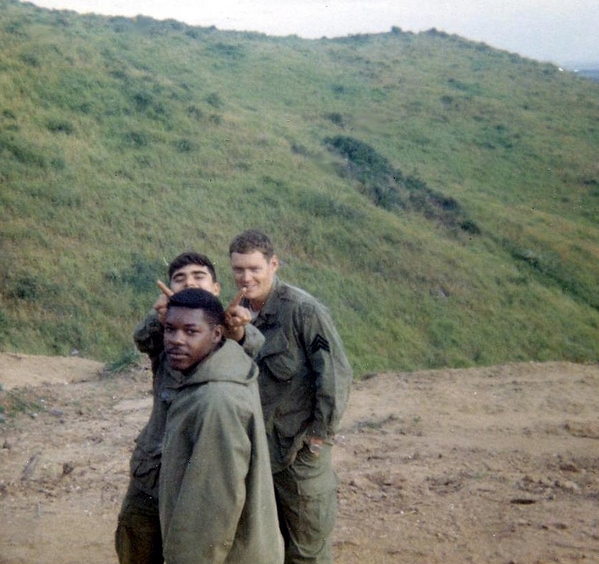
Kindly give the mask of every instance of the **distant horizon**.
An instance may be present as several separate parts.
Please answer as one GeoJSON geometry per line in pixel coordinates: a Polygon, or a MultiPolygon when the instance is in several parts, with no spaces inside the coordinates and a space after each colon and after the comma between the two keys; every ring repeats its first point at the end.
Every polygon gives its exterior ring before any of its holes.
{"type": "Polygon", "coordinates": [[[599,3],[595,0],[570,0],[567,4],[559,0],[527,0],[524,6],[519,0],[385,0],[243,0],[204,0],[200,7],[195,0],[172,0],[167,3],[160,0],[40,0],[32,0],[35,5],[50,9],[62,9],[111,16],[133,17],[142,15],[159,20],[173,19],[191,25],[203,27],[215,26],[218,30],[256,32],[272,36],[284,36],[295,35],[305,39],[336,38],[362,34],[388,33],[394,26],[406,32],[419,33],[433,28],[472,41],[485,43],[494,48],[518,54],[524,57],[571,68],[599,64],[599,3]]]}

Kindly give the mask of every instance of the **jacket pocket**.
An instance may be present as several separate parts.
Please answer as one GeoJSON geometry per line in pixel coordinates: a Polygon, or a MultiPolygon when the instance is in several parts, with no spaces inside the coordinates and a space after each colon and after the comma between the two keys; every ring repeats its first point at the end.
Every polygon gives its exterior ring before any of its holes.
{"type": "Polygon", "coordinates": [[[131,460],[131,471],[132,475],[138,483],[145,490],[153,490],[158,487],[158,481],[161,462],[161,457],[135,456],[135,453],[131,460]]]}
{"type": "Polygon", "coordinates": [[[281,331],[277,331],[275,334],[266,336],[266,343],[260,352],[259,357],[259,363],[266,367],[270,376],[272,376],[275,380],[283,382],[289,381],[294,375],[296,362],[290,350],[289,342],[286,336],[281,331]]]}

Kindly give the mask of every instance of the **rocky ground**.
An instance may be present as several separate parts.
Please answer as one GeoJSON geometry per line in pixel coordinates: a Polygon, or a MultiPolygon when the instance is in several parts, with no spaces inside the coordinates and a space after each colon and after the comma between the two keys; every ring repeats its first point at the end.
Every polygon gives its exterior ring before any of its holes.
{"type": "MultiPolygon", "coordinates": [[[[526,363],[465,370],[446,370],[376,375],[356,383],[337,443],[335,458],[340,481],[338,522],[333,540],[337,564],[496,564],[599,563],[599,366],[561,363],[526,363]]],[[[55,358],[1,354],[0,365],[0,564],[116,564],[113,541],[117,512],[128,481],[128,460],[134,438],[150,413],[150,374],[146,366],[123,374],[108,376],[99,363],[76,358],[55,358]]]]}

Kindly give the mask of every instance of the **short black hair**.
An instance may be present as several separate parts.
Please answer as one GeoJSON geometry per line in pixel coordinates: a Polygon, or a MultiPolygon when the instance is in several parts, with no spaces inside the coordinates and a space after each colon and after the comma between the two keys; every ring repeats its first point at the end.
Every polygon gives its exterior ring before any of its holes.
{"type": "Polygon", "coordinates": [[[177,256],[168,266],[168,277],[170,281],[174,273],[185,266],[194,264],[195,265],[204,266],[209,270],[214,282],[218,282],[214,265],[206,255],[200,253],[188,251],[177,256]]]}
{"type": "Polygon", "coordinates": [[[186,288],[170,296],[168,303],[168,308],[175,307],[179,307],[191,309],[199,309],[203,310],[206,320],[212,325],[225,325],[225,313],[222,305],[218,298],[211,293],[203,289],[195,288],[186,288]]]}
{"type": "Polygon", "coordinates": [[[271,259],[275,254],[274,246],[268,235],[257,229],[248,229],[235,237],[231,243],[229,249],[229,255],[234,253],[247,254],[257,251],[261,252],[267,260],[271,259]]]}

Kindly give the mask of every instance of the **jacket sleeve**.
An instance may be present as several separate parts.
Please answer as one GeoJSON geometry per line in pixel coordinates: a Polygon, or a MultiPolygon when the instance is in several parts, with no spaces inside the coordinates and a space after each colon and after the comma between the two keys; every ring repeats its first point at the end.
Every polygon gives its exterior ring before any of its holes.
{"type": "Polygon", "coordinates": [[[258,328],[251,324],[245,325],[245,334],[242,347],[245,353],[252,358],[255,359],[265,343],[265,338],[258,328]]]}
{"type": "Polygon", "coordinates": [[[225,562],[233,543],[246,498],[246,487],[245,480],[250,464],[251,444],[245,424],[234,404],[225,397],[216,395],[200,406],[196,405],[188,423],[192,429],[189,457],[172,509],[171,515],[164,534],[164,555],[166,564],[217,564],[225,562]]]}
{"type": "Polygon", "coordinates": [[[158,320],[156,312],[152,311],[143,321],[138,324],[134,331],[133,337],[137,348],[140,352],[148,354],[151,358],[158,357],[163,349],[163,327],[158,320]]]}
{"type": "Polygon", "coordinates": [[[303,344],[307,360],[311,369],[315,394],[314,418],[308,430],[308,435],[314,436],[325,439],[331,439],[336,431],[347,404],[353,373],[342,342],[327,309],[319,304],[304,305],[300,318],[302,325],[303,344]]]}

